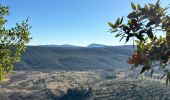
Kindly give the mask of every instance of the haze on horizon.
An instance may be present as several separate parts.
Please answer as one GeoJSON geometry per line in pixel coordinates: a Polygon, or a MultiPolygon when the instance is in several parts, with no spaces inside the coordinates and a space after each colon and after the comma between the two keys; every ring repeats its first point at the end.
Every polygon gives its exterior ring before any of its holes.
{"type": "MultiPolygon", "coordinates": [[[[48,45],[52,44],[56,45],[69,44],[79,46],[86,46],[92,43],[102,44],[107,45],[124,45],[124,42],[119,43],[119,39],[114,38],[114,35],[108,32],[109,28],[107,24],[108,20],[114,22],[118,17],[127,15],[131,10],[131,2],[134,2],[135,4],[140,3],[140,4],[151,3],[158,1],[156,0],[105,0],[101,1],[97,0],[24,0],[20,1],[14,0],[1,0],[0,3],[3,5],[9,5],[10,9],[10,16],[7,16],[8,21],[6,25],[8,27],[14,26],[16,22],[20,22],[28,17],[29,17],[29,23],[32,27],[31,31],[31,35],[33,38],[30,43],[29,45],[48,45]]],[[[161,4],[164,6],[168,6],[166,0],[160,0],[161,4]]]]}

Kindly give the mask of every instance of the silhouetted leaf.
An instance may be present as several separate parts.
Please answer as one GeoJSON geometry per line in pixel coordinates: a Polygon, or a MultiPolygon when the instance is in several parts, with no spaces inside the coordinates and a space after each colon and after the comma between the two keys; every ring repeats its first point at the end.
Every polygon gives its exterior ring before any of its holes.
{"type": "Polygon", "coordinates": [[[116,38],[120,36],[121,35],[123,34],[119,33],[117,34],[116,34],[115,38],[116,36],[116,38]]]}
{"type": "Polygon", "coordinates": [[[147,32],[148,37],[151,39],[153,39],[154,35],[153,37],[153,34],[151,26],[147,32]]]}
{"type": "Polygon", "coordinates": [[[139,66],[139,64],[134,64],[131,68],[130,70],[133,70],[139,66]]]}
{"type": "Polygon", "coordinates": [[[123,30],[126,34],[129,34],[130,30],[129,27],[125,26],[124,25],[123,30]]]}
{"type": "Polygon", "coordinates": [[[166,84],[167,86],[170,81],[170,72],[167,72],[166,84]]]}
{"type": "Polygon", "coordinates": [[[120,25],[123,21],[123,16],[120,21],[120,25]]]}
{"type": "Polygon", "coordinates": [[[128,35],[126,38],[126,43],[129,41],[130,37],[128,35]]]}
{"type": "Polygon", "coordinates": [[[141,72],[141,74],[145,72],[148,68],[147,66],[144,66],[141,71],[140,74],[141,72]]]}
{"type": "Polygon", "coordinates": [[[150,21],[146,26],[146,27],[150,27],[152,25],[156,23],[155,21],[150,21]]]}
{"type": "Polygon", "coordinates": [[[127,37],[123,34],[120,39],[119,41],[122,41],[123,39],[123,38],[127,37]]]}
{"type": "Polygon", "coordinates": [[[154,70],[152,68],[151,73],[151,77],[152,77],[154,70]]]}
{"type": "Polygon", "coordinates": [[[139,30],[139,35],[143,35],[143,33],[147,32],[145,30],[141,30],[140,32],[139,30]]]}
{"type": "Polygon", "coordinates": [[[168,85],[168,76],[166,79],[166,85],[168,85]]]}

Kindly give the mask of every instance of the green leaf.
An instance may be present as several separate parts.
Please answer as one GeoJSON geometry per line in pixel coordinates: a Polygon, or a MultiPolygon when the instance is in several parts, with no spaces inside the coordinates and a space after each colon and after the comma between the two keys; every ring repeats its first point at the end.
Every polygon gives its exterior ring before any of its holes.
{"type": "Polygon", "coordinates": [[[139,4],[137,5],[139,10],[141,10],[141,5],[139,4]]]}
{"type": "Polygon", "coordinates": [[[134,3],[132,2],[131,1],[131,6],[133,10],[136,10],[136,7],[134,3]]]}
{"type": "Polygon", "coordinates": [[[116,21],[115,25],[117,26],[120,25],[120,19],[119,17],[116,21]]]}
{"type": "Polygon", "coordinates": [[[111,28],[116,29],[118,27],[115,25],[110,22],[108,22],[108,24],[111,28]]]}
{"type": "Polygon", "coordinates": [[[136,44],[137,42],[138,46],[141,42],[138,40],[134,40],[136,44]]]}
{"type": "Polygon", "coordinates": [[[132,21],[130,20],[128,20],[128,24],[132,24],[132,21]]]}
{"type": "Polygon", "coordinates": [[[151,50],[152,48],[152,44],[150,44],[152,43],[148,44],[148,50],[151,50]]]}

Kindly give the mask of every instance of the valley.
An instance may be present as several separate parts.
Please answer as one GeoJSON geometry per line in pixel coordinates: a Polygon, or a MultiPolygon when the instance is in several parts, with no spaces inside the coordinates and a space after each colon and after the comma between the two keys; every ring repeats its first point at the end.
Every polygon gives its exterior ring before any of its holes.
{"type": "Polygon", "coordinates": [[[30,46],[26,52],[22,56],[20,62],[15,64],[15,69],[10,77],[5,79],[5,82],[0,83],[0,95],[2,100],[45,100],[61,100],[57,98],[59,98],[67,93],[69,89],[73,89],[79,87],[90,87],[92,90],[91,100],[146,100],[152,99],[157,100],[170,100],[170,86],[165,86],[165,79],[160,79],[161,75],[157,73],[154,73],[152,78],[149,73],[140,74],[140,68],[134,71],[130,71],[130,66],[126,62],[128,58],[134,50],[133,46],[120,46],[110,47],[106,46],[102,47],[98,46],[93,47],[93,44],[89,47],[74,47],[76,46],[68,47],[58,47],[54,46],[30,46]]]}
{"type": "Polygon", "coordinates": [[[53,98],[63,95],[67,92],[67,89],[74,88],[80,86],[85,86],[92,87],[93,95],[93,99],[96,100],[111,100],[116,99],[123,100],[127,99],[144,100],[148,100],[149,98],[153,98],[156,100],[166,100],[170,99],[170,85],[166,86],[164,82],[158,79],[148,78],[150,77],[145,76],[145,78],[141,75],[137,77],[132,77],[127,75],[131,72],[127,69],[123,69],[125,70],[120,69],[122,70],[105,71],[107,70],[85,71],[51,71],[14,71],[9,81],[1,83],[0,92],[0,96],[5,100],[10,100],[11,98],[14,100],[22,100],[24,97],[24,100],[57,100],[53,98]]]}

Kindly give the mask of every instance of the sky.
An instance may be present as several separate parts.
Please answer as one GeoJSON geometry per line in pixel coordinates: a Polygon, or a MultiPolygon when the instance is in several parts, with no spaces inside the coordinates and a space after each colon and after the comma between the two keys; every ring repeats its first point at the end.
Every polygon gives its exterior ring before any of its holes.
{"type": "MultiPolygon", "coordinates": [[[[158,0],[0,0],[0,4],[4,5],[8,5],[10,8],[10,15],[6,17],[8,21],[5,26],[9,28],[15,26],[15,23],[20,23],[28,17],[29,17],[29,23],[32,27],[30,31],[32,39],[28,45],[47,45],[56,44],[54,45],[70,44],[80,46],[85,46],[92,43],[102,44],[109,45],[123,45],[124,41],[119,43],[119,39],[115,38],[113,32],[112,34],[108,32],[110,28],[107,23],[109,21],[114,22],[117,18],[122,16],[126,17],[126,16],[131,10],[131,2],[137,4],[139,3],[143,5],[146,3],[153,3],[158,0]]],[[[162,6],[168,6],[168,0],[160,0],[162,6]]]]}

